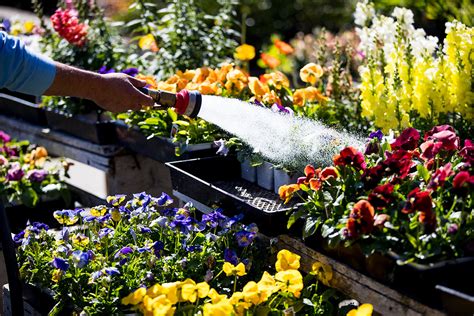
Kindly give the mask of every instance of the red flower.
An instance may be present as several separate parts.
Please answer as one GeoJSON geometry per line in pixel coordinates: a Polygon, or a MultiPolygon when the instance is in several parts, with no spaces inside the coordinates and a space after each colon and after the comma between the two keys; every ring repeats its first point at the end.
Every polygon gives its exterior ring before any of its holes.
{"type": "Polygon", "coordinates": [[[320,176],[321,181],[325,181],[332,177],[335,178],[339,177],[338,176],[337,169],[333,167],[326,167],[321,171],[320,176]]]}
{"type": "Polygon", "coordinates": [[[459,146],[459,138],[449,125],[444,125],[440,127],[436,127],[429,132],[425,136],[425,142],[420,145],[422,152],[421,157],[425,159],[430,159],[434,157],[441,151],[449,151],[456,150],[459,146]],[[443,126],[447,126],[446,128],[440,131],[436,132],[435,131],[443,126]]]}
{"type": "Polygon", "coordinates": [[[412,160],[413,155],[412,153],[402,149],[391,152],[386,152],[386,160],[382,163],[385,175],[395,174],[399,175],[402,179],[406,177],[414,163],[412,160]]]}
{"type": "Polygon", "coordinates": [[[467,138],[464,142],[464,146],[459,153],[464,159],[465,161],[469,163],[473,163],[474,161],[474,145],[472,141],[468,139],[467,138]]]}
{"type": "Polygon", "coordinates": [[[349,165],[353,167],[358,170],[364,170],[366,167],[364,156],[361,152],[359,152],[353,147],[345,147],[340,153],[340,154],[335,155],[333,159],[335,165],[338,166],[342,166],[349,165]]]}
{"type": "Polygon", "coordinates": [[[432,232],[435,230],[436,226],[436,214],[430,210],[431,211],[425,212],[420,212],[419,217],[419,222],[423,223],[425,226],[425,230],[428,232],[432,232]]]}
{"type": "Polygon", "coordinates": [[[57,9],[55,13],[50,18],[52,22],[53,27],[58,34],[65,39],[70,43],[76,46],[83,46],[86,40],[87,30],[87,25],[80,23],[77,17],[73,14],[71,10],[67,9],[57,9]]]}
{"type": "Polygon", "coordinates": [[[391,146],[393,150],[401,149],[408,150],[413,150],[418,147],[418,142],[420,138],[420,134],[419,133],[416,129],[412,128],[407,128],[401,133],[399,137],[396,138],[395,142],[392,143],[391,146]]]}
{"type": "Polygon", "coordinates": [[[299,177],[297,181],[297,184],[308,184],[310,180],[311,179],[317,176],[318,177],[319,177],[320,169],[316,169],[311,165],[307,165],[304,170],[305,177],[299,177]]]}
{"type": "Polygon", "coordinates": [[[356,203],[351,211],[350,216],[346,225],[348,232],[350,238],[355,238],[361,234],[367,234],[371,233],[374,227],[374,209],[372,205],[367,200],[361,200],[356,203]]]}
{"type": "Polygon", "coordinates": [[[428,185],[429,190],[430,189],[435,190],[439,187],[444,185],[446,178],[447,178],[454,174],[451,167],[451,163],[447,163],[447,164],[441,167],[437,170],[436,171],[432,177],[428,185]]]}
{"type": "Polygon", "coordinates": [[[379,165],[376,166],[371,168],[365,169],[362,175],[361,179],[364,184],[364,187],[369,190],[375,187],[379,184],[383,177],[384,173],[383,166],[379,164],[379,165]]]}
{"type": "Polygon", "coordinates": [[[416,211],[427,213],[432,211],[432,200],[430,191],[422,191],[418,188],[416,188],[410,192],[407,197],[407,200],[403,209],[402,208],[402,212],[406,214],[412,213],[416,211]]]}
{"type": "Polygon", "coordinates": [[[368,197],[368,201],[378,210],[380,210],[386,207],[393,199],[392,192],[393,194],[394,187],[392,184],[388,183],[387,184],[381,185],[377,187],[370,193],[368,197]]]}
{"type": "Polygon", "coordinates": [[[429,137],[430,137],[437,133],[444,131],[450,131],[454,133],[455,131],[453,127],[449,125],[440,125],[434,127],[429,131],[425,133],[424,138],[425,141],[429,139],[429,137]]]}
{"type": "Polygon", "coordinates": [[[465,187],[469,188],[470,186],[474,186],[474,176],[471,176],[469,172],[467,171],[461,171],[454,177],[453,182],[453,188],[458,190],[463,188],[465,187]]]}

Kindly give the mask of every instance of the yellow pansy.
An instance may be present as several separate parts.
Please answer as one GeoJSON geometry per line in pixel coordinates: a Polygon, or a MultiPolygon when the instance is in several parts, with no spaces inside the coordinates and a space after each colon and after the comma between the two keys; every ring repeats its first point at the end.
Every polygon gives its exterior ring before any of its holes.
{"type": "Polygon", "coordinates": [[[197,297],[202,298],[206,297],[208,295],[209,291],[209,285],[205,282],[201,282],[197,284],[192,280],[191,279],[187,279],[181,283],[181,296],[183,301],[188,301],[192,303],[196,301],[197,297]]]}
{"type": "Polygon", "coordinates": [[[119,222],[121,218],[121,215],[119,210],[115,208],[110,211],[111,217],[114,222],[119,222]]]}
{"type": "Polygon", "coordinates": [[[224,83],[226,81],[227,75],[234,67],[234,65],[230,63],[226,63],[221,66],[221,67],[216,73],[218,81],[219,81],[222,83],[224,83]]]}
{"type": "Polygon", "coordinates": [[[169,316],[174,315],[176,309],[170,301],[165,295],[161,295],[153,300],[152,310],[154,316],[169,316]]]}
{"type": "Polygon", "coordinates": [[[331,266],[322,263],[318,261],[317,261],[313,263],[312,267],[312,271],[311,273],[317,276],[317,277],[321,282],[327,286],[329,286],[329,283],[332,279],[333,275],[333,271],[331,267],[331,266]]]}
{"type": "Polygon", "coordinates": [[[201,83],[205,81],[208,76],[210,71],[208,67],[202,67],[197,69],[196,68],[195,74],[192,80],[193,82],[197,83],[201,83]]]}
{"type": "Polygon", "coordinates": [[[364,304],[355,309],[354,309],[348,312],[347,315],[348,316],[371,316],[373,312],[373,306],[370,304],[364,304]]]}
{"type": "Polygon", "coordinates": [[[143,50],[150,50],[154,52],[156,52],[158,51],[158,47],[154,37],[152,34],[148,34],[141,37],[140,38],[138,42],[138,46],[143,50]]]}
{"type": "Polygon", "coordinates": [[[261,280],[257,283],[259,290],[262,296],[262,300],[266,301],[274,292],[278,290],[276,286],[276,282],[272,275],[265,271],[262,276],[261,280]]]}
{"type": "Polygon", "coordinates": [[[241,262],[236,266],[235,266],[228,262],[225,262],[223,266],[223,270],[227,276],[242,276],[246,275],[245,269],[245,265],[241,262]]]}
{"type": "Polygon", "coordinates": [[[212,303],[215,304],[218,302],[227,298],[227,296],[223,294],[219,294],[215,289],[210,289],[207,296],[210,298],[212,303]]]}
{"type": "Polygon", "coordinates": [[[84,246],[88,245],[89,243],[89,237],[86,236],[82,234],[73,234],[71,238],[73,244],[84,246]]]}
{"type": "Polygon", "coordinates": [[[163,289],[161,285],[160,284],[156,284],[148,288],[146,295],[152,298],[154,298],[163,294],[163,289]]]}
{"type": "Polygon", "coordinates": [[[215,95],[218,93],[219,89],[217,82],[212,83],[204,82],[199,87],[199,92],[204,95],[215,95]]]}
{"type": "Polygon", "coordinates": [[[35,25],[33,21],[25,21],[23,24],[23,28],[25,33],[32,33],[33,29],[34,29],[35,25]]]}
{"type": "Polygon", "coordinates": [[[257,283],[253,281],[249,281],[244,287],[242,291],[244,300],[255,305],[259,304],[263,301],[260,295],[259,288],[257,283]]]}
{"type": "Polygon", "coordinates": [[[203,316],[225,316],[232,315],[233,310],[233,306],[232,305],[227,298],[222,300],[214,304],[210,303],[204,304],[203,309],[203,316]]]}
{"type": "Polygon", "coordinates": [[[142,302],[142,301],[145,296],[147,291],[145,287],[140,287],[140,288],[131,293],[127,296],[123,298],[122,299],[121,301],[122,305],[136,305],[142,302]]]}
{"type": "Polygon", "coordinates": [[[242,61],[248,61],[253,59],[254,57],[255,59],[255,48],[251,45],[246,44],[242,44],[236,48],[234,55],[234,59],[235,58],[242,61]]]}
{"type": "Polygon", "coordinates": [[[323,70],[321,66],[314,63],[309,63],[303,67],[300,71],[300,77],[303,82],[306,82],[311,84],[314,85],[317,81],[324,74],[323,70]]]}
{"type": "Polygon", "coordinates": [[[176,304],[178,301],[178,288],[180,287],[181,283],[182,282],[171,282],[169,283],[165,283],[161,284],[161,289],[163,294],[165,294],[167,298],[172,304],[176,304]]]}
{"type": "Polygon", "coordinates": [[[107,207],[103,205],[99,205],[101,206],[96,206],[91,208],[90,210],[90,214],[95,217],[99,217],[105,215],[105,214],[107,211],[107,207]]]}
{"type": "Polygon", "coordinates": [[[249,89],[251,90],[252,94],[258,97],[260,97],[264,95],[269,92],[269,86],[263,83],[256,77],[250,77],[248,78],[249,82],[249,89]]]}
{"type": "Polygon", "coordinates": [[[285,249],[282,249],[277,255],[277,262],[276,260],[275,267],[276,271],[296,270],[299,269],[300,265],[300,256],[289,251],[285,249]]]}
{"type": "Polygon", "coordinates": [[[313,87],[308,87],[304,89],[306,99],[310,102],[318,101],[319,102],[324,102],[328,101],[328,98],[321,93],[317,88],[313,87]]]}
{"type": "Polygon", "coordinates": [[[305,89],[296,89],[293,94],[293,104],[298,106],[302,106],[305,104],[306,100],[305,93],[305,89]]]}
{"type": "Polygon", "coordinates": [[[277,285],[281,291],[291,293],[298,298],[300,295],[303,288],[303,281],[301,273],[297,270],[287,270],[278,272],[275,276],[276,282],[277,280],[277,285]]]}
{"type": "Polygon", "coordinates": [[[194,70],[187,70],[184,72],[178,70],[176,74],[179,77],[188,81],[192,81],[195,75],[196,71],[194,70]]]}
{"type": "Polygon", "coordinates": [[[52,274],[52,278],[51,279],[54,283],[58,283],[61,279],[62,275],[62,270],[58,269],[55,269],[52,274]]]}
{"type": "Polygon", "coordinates": [[[167,91],[175,93],[177,92],[177,84],[171,84],[164,82],[161,81],[157,83],[157,89],[165,91],[167,91]]]}

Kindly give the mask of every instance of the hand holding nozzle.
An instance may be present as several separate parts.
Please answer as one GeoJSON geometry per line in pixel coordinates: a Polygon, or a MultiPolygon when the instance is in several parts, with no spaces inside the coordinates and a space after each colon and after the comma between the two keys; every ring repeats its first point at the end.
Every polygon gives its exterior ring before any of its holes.
{"type": "Polygon", "coordinates": [[[196,91],[192,91],[182,90],[178,93],[174,93],[166,91],[158,90],[154,90],[146,88],[140,88],[139,90],[145,94],[150,96],[154,99],[155,103],[162,107],[167,108],[173,107],[178,114],[185,115],[193,118],[197,117],[198,114],[201,107],[202,97],[200,93],[196,91]]]}

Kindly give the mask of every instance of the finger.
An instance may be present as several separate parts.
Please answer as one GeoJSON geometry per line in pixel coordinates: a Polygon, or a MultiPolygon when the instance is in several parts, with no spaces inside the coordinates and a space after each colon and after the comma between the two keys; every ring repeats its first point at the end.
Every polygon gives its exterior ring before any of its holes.
{"type": "Polygon", "coordinates": [[[155,103],[154,99],[150,96],[145,94],[138,90],[136,90],[137,92],[137,97],[136,102],[142,106],[152,107],[155,103]]]}
{"type": "Polygon", "coordinates": [[[147,85],[147,82],[143,80],[142,80],[129,76],[128,79],[132,85],[139,88],[144,87],[147,85]]]}

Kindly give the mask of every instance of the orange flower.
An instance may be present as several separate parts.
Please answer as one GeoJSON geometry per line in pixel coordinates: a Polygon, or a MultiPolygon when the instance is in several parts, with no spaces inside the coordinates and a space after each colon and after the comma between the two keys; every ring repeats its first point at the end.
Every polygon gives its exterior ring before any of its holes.
{"type": "Polygon", "coordinates": [[[338,176],[337,169],[334,167],[327,167],[323,169],[320,174],[320,177],[322,181],[325,181],[332,177],[335,178],[339,177],[338,176]]]}
{"type": "Polygon", "coordinates": [[[225,88],[230,91],[236,90],[238,92],[242,91],[246,86],[248,82],[248,79],[246,74],[240,70],[238,69],[233,69],[228,73],[226,77],[227,81],[225,85],[225,88]]]}
{"type": "Polygon", "coordinates": [[[159,83],[158,81],[157,88],[158,90],[162,90],[171,92],[176,93],[177,91],[177,84],[171,84],[164,82],[160,81],[159,83]]]}
{"type": "Polygon", "coordinates": [[[269,104],[273,105],[275,103],[281,104],[282,103],[281,100],[277,94],[274,90],[271,90],[263,96],[262,100],[265,104],[269,104]]]}
{"type": "Polygon", "coordinates": [[[146,81],[148,85],[149,85],[151,89],[157,89],[157,84],[156,79],[152,76],[147,76],[140,74],[139,74],[135,77],[138,79],[146,81]]]}
{"type": "Polygon", "coordinates": [[[271,69],[274,69],[280,65],[280,61],[276,58],[266,53],[261,53],[261,55],[260,56],[264,64],[271,69]]]}
{"type": "Polygon", "coordinates": [[[285,201],[286,204],[292,197],[295,192],[299,191],[300,188],[298,184],[290,184],[288,185],[284,185],[279,188],[279,195],[281,199],[285,201]]]}
{"type": "Polygon", "coordinates": [[[278,71],[275,71],[270,73],[261,75],[260,78],[262,82],[275,87],[275,88],[279,90],[283,88],[283,87],[288,88],[289,88],[289,80],[282,72],[278,71]]]}
{"type": "Polygon", "coordinates": [[[200,83],[204,82],[209,74],[209,68],[205,67],[201,67],[201,68],[196,69],[194,77],[192,81],[196,83],[200,83]]]}
{"type": "Polygon", "coordinates": [[[201,94],[206,95],[213,95],[217,94],[218,88],[217,83],[211,83],[205,82],[199,86],[199,90],[201,94]]]}
{"type": "Polygon", "coordinates": [[[305,92],[304,89],[296,89],[294,93],[293,94],[293,104],[301,107],[305,104],[306,100],[305,96],[305,92]]]}
{"type": "Polygon", "coordinates": [[[298,89],[293,93],[293,102],[295,105],[302,106],[307,102],[312,102],[316,101],[321,102],[319,103],[328,101],[328,98],[326,96],[322,95],[320,91],[314,87],[306,87],[308,88],[298,89]]]}
{"type": "Polygon", "coordinates": [[[227,64],[223,64],[216,74],[217,74],[217,79],[222,83],[224,83],[226,81],[226,77],[229,72],[234,68],[234,65],[229,63],[225,63],[227,64]]]}
{"type": "Polygon", "coordinates": [[[300,76],[302,80],[303,81],[311,84],[314,85],[319,78],[323,75],[323,70],[321,66],[314,63],[309,63],[303,67],[300,71],[300,76]]]}
{"type": "Polygon", "coordinates": [[[187,70],[183,73],[182,71],[178,70],[176,74],[179,78],[186,79],[188,81],[194,80],[192,79],[194,78],[196,71],[194,70],[187,70]]]}
{"type": "Polygon", "coordinates": [[[315,191],[318,191],[321,187],[321,180],[318,178],[313,178],[309,180],[309,184],[311,189],[315,191]]]}
{"type": "Polygon", "coordinates": [[[294,50],[292,46],[285,42],[280,40],[276,40],[274,43],[274,44],[282,54],[289,55],[293,53],[294,51],[294,50]]]}
{"type": "Polygon", "coordinates": [[[260,81],[258,78],[254,77],[249,77],[249,88],[254,95],[258,97],[261,97],[270,91],[268,86],[260,81]]]}

